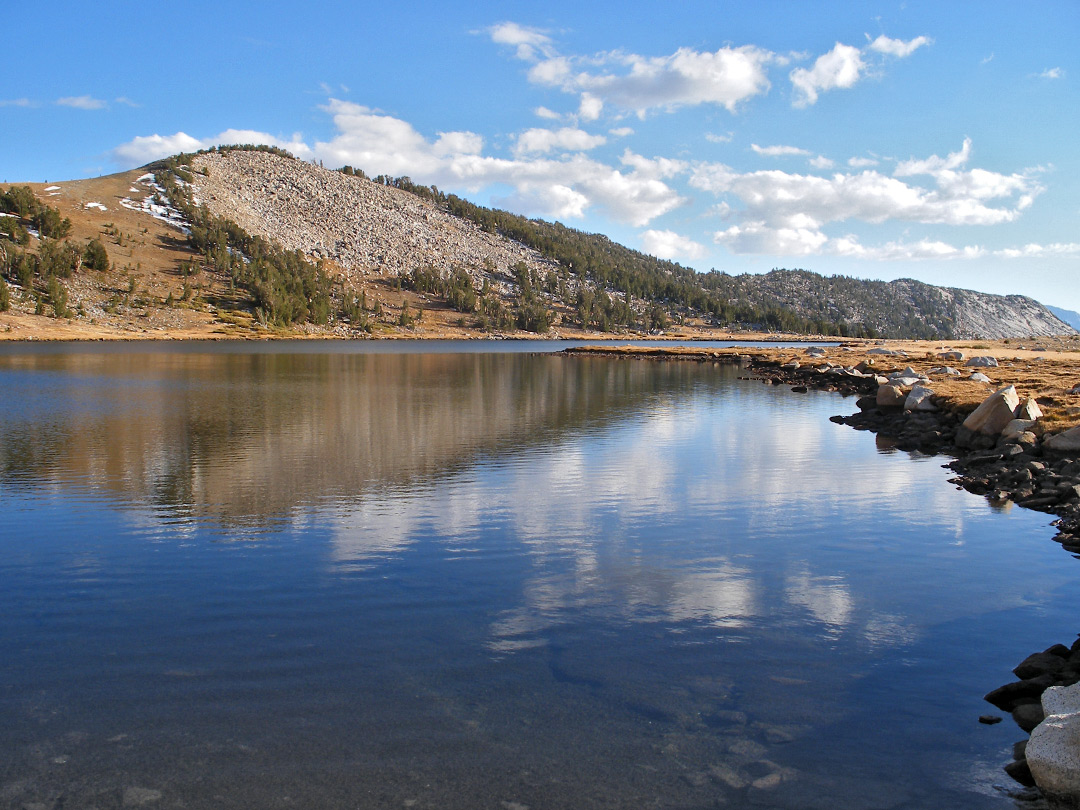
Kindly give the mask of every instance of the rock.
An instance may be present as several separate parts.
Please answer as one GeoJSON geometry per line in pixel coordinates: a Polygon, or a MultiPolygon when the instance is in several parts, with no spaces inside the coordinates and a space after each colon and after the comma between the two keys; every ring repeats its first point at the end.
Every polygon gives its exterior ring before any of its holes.
{"type": "Polygon", "coordinates": [[[884,355],[891,356],[899,353],[886,348],[875,348],[867,351],[867,355],[884,355]]]}
{"type": "Polygon", "coordinates": [[[999,716],[995,715],[981,715],[978,719],[979,723],[987,725],[993,725],[1001,722],[1003,718],[999,716]]]}
{"type": "Polygon", "coordinates": [[[1042,706],[1037,703],[1027,703],[1016,706],[1011,713],[1014,720],[1021,729],[1026,732],[1030,732],[1034,729],[1046,718],[1042,706]]]}
{"type": "Polygon", "coordinates": [[[804,354],[811,357],[824,357],[826,353],[825,349],[820,347],[811,347],[804,350],[804,354]]]}
{"type": "Polygon", "coordinates": [[[919,385],[915,385],[904,401],[904,410],[909,411],[922,411],[924,412],[935,411],[938,409],[931,400],[934,392],[929,388],[919,385]]]}
{"type": "Polygon", "coordinates": [[[937,353],[937,357],[942,360],[949,362],[962,362],[964,359],[964,355],[962,351],[948,350],[937,353]]]}
{"type": "Polygon", "coordinates": [[[962,372],[954,368],[947,366],[942,367],[937,367],[931,368],[928,372],[929,375],[934,376],[934,375],[941,376],[962,376],[962,372]]]}
{"type": "Polygon", "coordinates": [[[1044,439],[1043,446],[1048,449],[1056,451],[1065,452],[1080,450],[1080,426],[1076,426],[1044,439]]]}
{"type": "Polygon", "coordinates": [[[965,366],[970,367],[996,367],[999,365],[997,359],[991,356],[977,356],[971,358],[965,362],[965,366]]]}
{"type": "Polygon", "coordinates": [[[861,397],[856,401],[856,405],[859,409],[864,411],[876,408],[877,404],[876,397],[870,395],[861,397]]]}
{"type": "MultiPolygon", "coordinates": [[[[1032,654],[1022,661],[1013,671],[1018,678],[1027,679],[1050,673],[1054,673],[1064,668],[1067,660],[1057,655],[1044,652],[1032,654]]],[[[1045,707],[1046,692],[1042,697],[1045,707]]],[[[1051,687],[1048,692],[1057,687],[1051,687]]]]}
{"type": "Polygon", "coordinates": [[[868,374],[873,370],[874,364],[873,358],[869,360],[863,361],[856,365],[855,368],[858,371],[864,374],[868,374]]]}
{"type": "Polygon", "coordinates": [[[1004,771],[1018,783],[1027,787],[1034,787],[1036,783],[1026,759],[1018,759],[1004,766],[1004,771]]]}
{"type": "Polygon", "coordinates": [[[1017,419],[1028,420],[1033,422],[1041,418],[1043,414],[1038,404],[1034,399],[1029,397],[1019,406],[1015,414],[1017,419]]]}
{"type": "MultiPolygon", "coordinates": [[[[1042,696],[1042,705],[1046,716],[1080,713],[1080,684],[1075,684],[1071,686],[1054,686],[1047,689],[1042,696]]],[[[1064,664],[1064,659],[1057,659],[1064,664]]],[[[1045,653],[1037,655],[1048,655],[1045,653]]]]}
{"type": "Polygon", "coordinates": [[[1080,807],[1080,713],[1052,715],[1033,730],[1026,749],[1026,759],[1035,782],[1053,807],[1080,807]]]}
{"type": "Polygon", "coordinates": [[[1008,438],[1018,436],[1023,433],[1027,432],[1035,425],[1035,420],[1019,419],[1014,419],[1005,425],[1001,432],[1002,436],[1008,438]]]}
{"type": "Polygon", "coordinates": [[[796,385],[791,387],[791,391],[797,393],[807,393],[809,388],[805,385],[796,385]]]}
{"type": "Polygon", "coordinates": [[[893,384],[887,384],[879,387],[877,393],[876,400],[878,408],[900,408],[904,406],[906,399],[906,395],[901,387],[893,384]]]}
{"type": "Polygon", "coordinates": [[[785,370],[794,371],[799,369],[801,364],[796,360],[792,360],[781,365],[781,368],[785,370]]]}
{"type": "Polygon", "coordinates": [[[890,376],[889,383],[903,387],[910,387],[928,381],[928,380],[920,376],[901,377],[895,376],[890,376]]]}
{"type": "Polygon", "coordinates": [[[977,382],[986,383],[988,384],[992,382],[989,377],[979,372],[975,372],[970,375],[967,379],[977,382]]]}
{"type": "Polygon", "coordinates": [[[1056,683],[1051,675],[1042,675],[1037,677],[1010,683],[996,689],[985,695],[984,699],[1002,711],[1011,711],[1022,702],[1038,699],[1045,690],[1056,683]]]}
{"type": "Polygon", "coordinates": [[[964,420],[963,426],[969,430],[991,436],[1000,434],[1003,428],[1013,419],[1015,410],[1019,404],[1019,399],[1014,386],[1009,385],[993,393],[964,420]]]}

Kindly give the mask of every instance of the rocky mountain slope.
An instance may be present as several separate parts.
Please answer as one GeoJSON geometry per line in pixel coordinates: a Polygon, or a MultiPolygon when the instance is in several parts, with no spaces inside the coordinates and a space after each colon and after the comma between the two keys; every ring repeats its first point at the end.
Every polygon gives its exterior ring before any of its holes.
{"type": "MultiPolygon", "coordinates": [[[[643,264],[642,275],[663,274],[697,286],[727,306],[765,312],[779,308],[795,314],[800,321],[822,327],[821,332],[842,324],[850,331],[897,337],[1007,338],[1069,333],[1073,330],[1036,301],[1023,296],[999,296],[902,280],[887,283],[818,275],[803,271],[777,271],[764,275],[696,274],[689,270],[559,226],[500,214],[503,219],[485,229],[472,220],[448,213],[454,206],[358,176],[348,175],[266,152],[232,151],[200,154],[193,161],[196,198],[217,215],[234,219],[249,231],[279,240],[285,247],[339,263],[351,277],[373,273],[406,274],[419,265],[467,268],[479,285],[486,271],[495,279],[506,281],[514,264],[523,261],[536,274],[555,272],[567,280],[574,294],[578,276],[559,259],[558,248],[541,251],[500,235],[498,226],[508,219],[521,221],[542,234],[531,239],[537,245],[566,238],[562,232],[599,241],[603,251],[616,254],[619,265],[643,264]]],[[[611,294],[649,297],[646,290],[627,289],[632,285],[586,277],[593,285],[611,294]]],[[[720,325],[728,325],[700,305],[685,313],[660,296],[648,303],[663,303],[671,316],[702,315],[720,325]]],[[[749,327],[784,327],[780,324],[741,319],[749,327]]],[[[484,210],[468,206],[468,215],[481,222],[484,210]]]]}
{"type": "Polygon", "coordinates": [[[704,273],[634,251],[605,237],[482,207],[403,178],[370,178],[348,167],[334,172],[267,147],[231,147],[175,157],[132,172],[50,186],[32,185],[22,190],[71,224],[70,233],[53,240],[36,231],[31,216],[8,212],[0,230],[0,273],[6,280],[10,313],[0,312],[0,331],[8,336],[109,336],[114,334],[189,336],[286,334],[463,337],[520,332],[566,337],[626,333],[715,337],[718,331],[929,339],[996,339],[1076,333],[1035,300],[1021,296],[997,296],[904,280],[884,282],[822,276],[805,270],[777,270],[764,275],[704,273]],[[108,253],[104,267],[92,266],[83,253],[91,248],[108,253]]]}

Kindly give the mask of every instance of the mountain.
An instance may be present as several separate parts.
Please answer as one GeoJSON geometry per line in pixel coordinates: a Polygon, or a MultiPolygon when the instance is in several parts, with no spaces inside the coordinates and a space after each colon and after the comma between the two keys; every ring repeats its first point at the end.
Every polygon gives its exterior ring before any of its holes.
{"type": "Polygon", "coordinates": [[[1045,305],[1047,309],[1063,322],[1075,330],[1080,330],[1080,313],[1073,311],[1049,305],[1045,305]]]}
{"type": "Polygon", "coordinates": [[[763,275],[703,273],[632,250],[601,236],[484,207],[403,178],[370,178],[349,166],[333,172],[269,147],[232,147],[170,158],[135,172],[32,190],[42,207],[54,206],[74,224],[72,257],[90,240],[106,248],[112,273],[88,273],[86,261],[53,271],[56,246],[30,238],[25,249],[0,237],[0,269],[13,285],[15,310],[48,314],[55,295],[67,296],[63,309],[73,327],[133,331],[202,329],[231,334],[271,331],[348,336],[397,333],[447,336],[523,330],[573,336],[597,332],[734,329],[895,338],[1007,338],[1073,332],[1038,302],[1022,296],[998,296],[904,280],[885,282],[821,276],[805,270],[777,270],[763,275]]]}

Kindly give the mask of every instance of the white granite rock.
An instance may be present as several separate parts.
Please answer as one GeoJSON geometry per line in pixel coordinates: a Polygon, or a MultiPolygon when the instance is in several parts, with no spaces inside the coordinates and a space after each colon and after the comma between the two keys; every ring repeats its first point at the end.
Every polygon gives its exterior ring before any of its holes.
{"type": "Polygon", "coordinates": [[[899,408],[904,406],[907,397],[902,387],[891,384],[885,384],[878,388],[876,400],[878,407],[892,408],[899,408]]]}
{"type": "Polygon", "coordinates": [[[1035,420],[1017,419],[1013,419],[1001,430],[1001,435],[1006,438],[1012,438],[1028,431],[1035,425],[1035,420]]]}
{"type": "Polygon", "coordinates": [[[1044,711],[1047,716],[1074,713],[1080,712],[1080,683],[1069,686],[1054,686],[1047,689],[1043,692],[1041,700],[1044,711]]]}
{"type": "Polygon", "coordinates": [[[975,356],[966,361],[965,366],[972,367],[996,367],[999,365],[997,359],[991,356],[975,356]]]}
{"type": "Polygon", "coordinates": [[[993,436],[998,435],[1007,424],[1013,420],[1015,411],[1020,401],[1014,386],[1009,385],[993,393],[968,416],[963,423],[963,427],[971,431],[993,436]]]}
{"type": "Polygon", "coordinates": [[[938,409],[931,400],[934,392],[930,388],[920,385],[915,385],[904,402],[904,410],[910,411],[932,412],[938,409]]]}
{"type": "Polygon", "coordinates": [[[1076,426],[1045,439],[1043,445],[1049,449],[1059,451],[1073,451],[1080,450],[1080,426],[1076,426]]]}
{"type": "Polygon", "coordinates": [[[1034,399],[1029,397],[1019,406],[1016,412],[1017,419],[1032,420],[1037,420],[1043,416],[1042,412],[1038,404],[1034,399]]]}
{"type": "Polygon", "coordinates": [[[964,361],[964,356],[963,352],[954,350],[948,350],[937,353],[937,357],[945,361],[960,362],[964,361]]]}
{"type": "Polygon", "coordinates": [[[1047,798],[1051,807],[1080,807],[1080,692],[1078,684],[1067,687],[1052,687],[1044,692],[1042,699],[1047,716],[1032,732],[1025,750],[1026,760],[1036,784],[1047,798]]]}

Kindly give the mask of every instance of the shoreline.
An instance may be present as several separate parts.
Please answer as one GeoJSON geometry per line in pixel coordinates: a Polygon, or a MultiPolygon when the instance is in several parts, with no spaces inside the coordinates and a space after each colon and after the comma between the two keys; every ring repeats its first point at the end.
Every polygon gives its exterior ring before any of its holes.
{"type": "MultiPolygon", "coordinates": [[[[1031,375],[1030,363],[976,367],[995,374],[993,383],[963,386],[951,375],[939,375],[945,385],[938,385],[926,364],[942,369],[946,349],[915,355],[857,353],[849,345],[814,353],[813,359],[770,350],[635,349],[597,346],[565,349],[567,356],[597,356],[730,363],[744,369],[767,385],[788,385],[794,393],[825,390],[858,397],[856,413],[831,416],[830,420],[893,441],[897,450],[952,458],[945,466],[958,474],[948,482],[985,498],[996,508],[1022,507],[1053,515],[1054,541],[1080,560],[1080,449],[1055,449],[1049,439],[1076,423],[1080,405],[1069,398],[1080,399],[1080,384],[1063,394],[1060,386],[1046,385],[1053,376],[1046,367],[1031,375]],[[975,410],[1007,386],[1022,388],[1032,404],[1046,403],[1051,421],[1041,423],[1042,413],[1020,432],[988,434],[964,427],[975,410]],[[887,374],[919,371],[921,379],[903,386],[904,398],[893,398],[880,392],[893,387],[887,374]],[[941,388],[941,393],[929,393],[925,410],[907,407],[911,393],[924,379],[928,388],[941,388]],[[848,363],[832,363],[841,357],[848,363]]],[[[1012,670],[1016,679],[988,692],[983,699],[1011,717],[1024,735],[1029,735],[1055,711],[1046,705],[1047,690],[1080,684],[1080,638],[1070,645],[1059,643],[1031,653],[1012,670]]],[[[1024,789],[1039,790],[1027,758],[1027,738],[1013,744],[1012,759],[1002,769],[1024,789]]],[[[1080,362],[1057,360],[1057,373],[1080,375],[1080,362]]],[[[1047,794],[1052,807],[1072,807],[1075,797],[1047,794]]],[[[1003,717],[988,714],[978,717],[980,723],[997,724],[1003,717]]],[[[1048,757],[1047,746],[1042,743],[1034,757],[1048,757]]]]}

